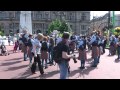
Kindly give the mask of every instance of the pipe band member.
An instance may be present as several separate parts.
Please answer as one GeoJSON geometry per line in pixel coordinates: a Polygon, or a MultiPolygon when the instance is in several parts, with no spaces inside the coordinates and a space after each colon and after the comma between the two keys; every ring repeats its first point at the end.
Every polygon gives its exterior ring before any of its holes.
{"type": "Polygon", "coordinates": [[[120,57],[120,35],[118,38],[117,46],[117,50],[118,58],[117,58],[119,61],[120,57]]]}
{"type": "Polygon", "coordinates": [[[78,60],[81,60],[81,65],[80,69],[84,69],[85,67],[85,60],[87,59],[86,50],[84,47],[85,47],[84,40],[85,39],[81,38],[78,43],[78,51],[79,53],[78,60]]]}
{"type": "Polygon", "coordinates": [[[93,32],[93,34],[91,38],[90,44],[92,45],[92,57],[94,60],[92,67],[97,67],[99,54],[98,41],[99,40],[97,36],[97,33],[95,32],[93,32]]]}

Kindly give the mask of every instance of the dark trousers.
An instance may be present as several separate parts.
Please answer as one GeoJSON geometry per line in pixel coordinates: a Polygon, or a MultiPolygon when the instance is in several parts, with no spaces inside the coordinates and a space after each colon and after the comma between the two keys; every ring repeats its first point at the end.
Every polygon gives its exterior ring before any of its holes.
{"type": "Polygon", "coordinates": [[[117,47],[117,49],[118,59],[120,59],[120,47],[117,47]]]}
{"type": "Polygon", "coordinates": [[[101,46],[103,47],[103,53],[105,53],[105,45],[101,46]]]}
{"type": "Polygon", "coordinates": [[[37,57],[34,57],[34,61],[33,65],[34,69],[32,71],[33,74],[36,70],[36,65],[38,62],[38,67],[41,75],[42,73],[43,75],[44,71],[43,68],[41,64],[40,56],[41,55],[37,54],[37,57]]]}
{"type": "Polygon", "coordinates": [[[49,62],[52,63],[53,63],[53,47],[50,47],[49,52],[49,62]]]}
{"type": "Polygon", "coordinates": [[[85,60],[83,58],[81,61],[81,67],[84,67],[85,63],[85,60]]]}

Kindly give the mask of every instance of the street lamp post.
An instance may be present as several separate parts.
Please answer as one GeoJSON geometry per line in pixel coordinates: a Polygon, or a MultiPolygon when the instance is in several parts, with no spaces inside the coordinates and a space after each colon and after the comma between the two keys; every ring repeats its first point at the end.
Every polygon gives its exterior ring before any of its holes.
{"type": "Polygon", "coordinates": [[[108,44],[109,44],[110,32],[110,11],[108,11],[108,44]]]}
{"type": "Polygon", "coordinates": [[[96,18],[93,16],[93,30],[94,32],[94,27],[95,25],[94,26],[95,22],[94,19],[96,18]]]}
{"type": "Polygon", "coordinates": [[[75,10],[75,34],[77,30],[76,31],[77,27],[76,29],[77,24],[76,26],[77,22],[77,12],[75,10]]]}
{"type": "Polygon", "coordinates": [[[111,22],[110,17],[110,10],[108,13],[108,31],[110,28],[110,20],[111,22]]]}

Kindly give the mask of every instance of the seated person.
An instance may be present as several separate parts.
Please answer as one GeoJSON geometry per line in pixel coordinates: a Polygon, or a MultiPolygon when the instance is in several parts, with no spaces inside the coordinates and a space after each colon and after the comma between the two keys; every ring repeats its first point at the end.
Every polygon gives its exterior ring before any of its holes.
{"type": "Polygon", "coordinates": [[[6,47],[2,41],[2,45],[0,47],[2,56],[3,55],[7,55],[8,54],[9,56],[9,53],[7,53],[6,47]]]}

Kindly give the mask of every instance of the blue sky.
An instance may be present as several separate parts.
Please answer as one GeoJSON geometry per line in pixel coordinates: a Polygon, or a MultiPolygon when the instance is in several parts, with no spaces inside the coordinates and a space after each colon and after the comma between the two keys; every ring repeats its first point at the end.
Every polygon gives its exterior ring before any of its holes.
{"type": "MultiPolygon", "coordinates": [[[[107,11],[91,11],[91,17],[90,18],[92,19],[94,14],[94,16],[102,16],[106,14],[107,13],[109,12],[107,11]]],[[[115,14],[120,14],[120,11],[115,11],[115,14]]]]}

